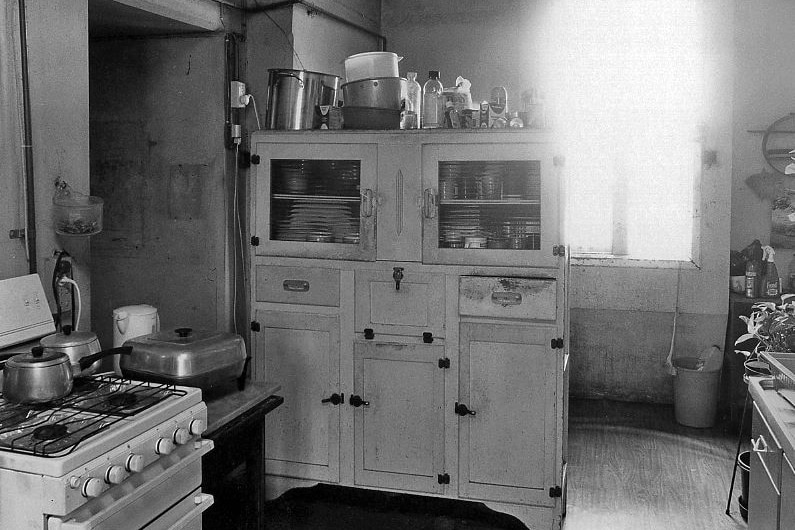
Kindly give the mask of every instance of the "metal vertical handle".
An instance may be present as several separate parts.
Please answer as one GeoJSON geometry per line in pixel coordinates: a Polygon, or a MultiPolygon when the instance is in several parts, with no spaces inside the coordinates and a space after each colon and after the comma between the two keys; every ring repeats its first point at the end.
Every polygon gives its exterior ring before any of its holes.
{"type": "Polygon", "coordinates": [[[373,213],[374,203],[374,192],[370,189],[365,189],[361,195],[361,217],[371,217],[373,213]]]}
{"type": "Polygon", "coordinates": [[[436,217],[436,195],[433,189],[429,188],[424,190],[423,197],[423,217],[427,219],[431,219],[436,217]]]}

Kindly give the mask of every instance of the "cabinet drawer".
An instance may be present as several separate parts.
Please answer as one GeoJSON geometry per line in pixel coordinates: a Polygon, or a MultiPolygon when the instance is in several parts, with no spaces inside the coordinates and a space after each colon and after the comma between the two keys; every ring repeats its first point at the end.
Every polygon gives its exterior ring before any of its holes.
{"type": "Polygon", "coordinates": [[[473,316],[520,319],[555,320],[557,307],[557,291],[556,280],[507,277],[462,276],[459,282],[459,313],[463,316],[473,316]]]}
{"type": "Polygon", "coordinates": [[[257,301],[339,307],[339,272],[331,269],[300,267],[268,266],[257,266],[256,271],[256,297],[257,301]]]}
{"type": "Polygon", "coordinates": [[[403,270],[399,289],[397,288],[393,270],[387,271],[357,271],[355,282],[355,315],[356,331],[360,332],[369,327],[376,333],[422,336],[425,331],[439,337],[444,337],[445,300],[444,293],[444,276],[440,274],[427,274],[414,272],[407,270],[403,270]]]}

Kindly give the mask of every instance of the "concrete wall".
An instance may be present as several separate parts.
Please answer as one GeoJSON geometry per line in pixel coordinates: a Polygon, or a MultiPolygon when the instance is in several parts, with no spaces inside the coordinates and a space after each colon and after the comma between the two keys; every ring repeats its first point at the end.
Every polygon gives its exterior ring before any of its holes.
{"type": "MultiPolygon", "coordinates": [[[[707,65],[709,78],[715,81],[704,136],[705,148],[718,151],[719,164],[703,172],[697,220],[700,226],[697,265],[683,264],[681,270],[675,266],[651,263],[631,264],[604,262],[596,266],[579,261],[571,268],[571,342],[572,366],[571,391],[573,395],[662,402],[672,401],[672,383],[663,366],[672,340],[674,313],[678,313],[674,355],[691,355],[712,344],[723,345],[727,304],[731,154],[732,11],[717,1],[705,2],[706,17],[711,21],[707,65]]],[[[471,79],[474,99],[487,99],[491,86],[504,85],[508,90],[509,106],[518,100],[521,91],[531,87],[540,89],[538,27],[543,21],[547,0],[527,1],[516,0],[486,4],[472,0],[382,0],[382,30],[392,51],[404,56],[400,71],[417,70],[423,79],[429,69],[440,69],[444,83],[450,85],[458,74],[471,79]]]]}
{"type": "Polygon", "coordinates": [[[90,50],[91,110],[91,166],[92,188],[106,199],[106,230],[94,239],[94,326],[104,347],[112,345],[112,310],[118,306],[147,303],[158,308],[164,329],[186,326],[201,329],[229,330],[231,321],[230,271],[228,266],[229,224],[232,160],[224,142],[226,97],[225,92],[225,50],[223,33],[196,36],[92,41],[90,50]]]}

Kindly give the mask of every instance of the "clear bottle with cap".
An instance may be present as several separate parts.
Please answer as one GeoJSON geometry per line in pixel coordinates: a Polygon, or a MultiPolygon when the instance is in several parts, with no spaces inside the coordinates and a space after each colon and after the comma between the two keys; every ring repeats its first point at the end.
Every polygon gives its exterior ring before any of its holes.
{"type": "Polygon", "coordinates": [[[439,78],[440,76],[439,71],[429,71],[429,78],[425,83],[423,87],[422,112],[421,124],[423,128],[429,129],[442,127],[444,123],[444,102],[442,94],[443,90],[443,86],[439,78]]]}
{"type": "Polygon", "coordinates": [[[417,72],[407,72],[406,121],[406,129],[416,129],[420,128],[422,110],[422,88],[416,79],[417,72]]]}

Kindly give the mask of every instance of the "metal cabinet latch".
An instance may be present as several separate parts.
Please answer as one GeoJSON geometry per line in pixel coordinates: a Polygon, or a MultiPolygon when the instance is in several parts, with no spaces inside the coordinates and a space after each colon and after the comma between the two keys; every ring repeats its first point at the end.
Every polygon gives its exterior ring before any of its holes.
{"type": "Polygon", "coordinates": [[[395,282],[395,289],[400,291],[400,284],[404,276],[403,269],[405,268],[401,267],[393,267],[393,278],[395,282]]]}

